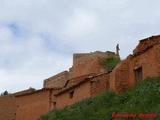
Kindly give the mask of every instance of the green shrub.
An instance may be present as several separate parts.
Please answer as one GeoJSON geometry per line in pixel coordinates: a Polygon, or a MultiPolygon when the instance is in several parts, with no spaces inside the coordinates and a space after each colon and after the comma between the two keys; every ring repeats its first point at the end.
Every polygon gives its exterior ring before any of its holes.
{"type": "Polygon", "coordinates": [[[103,65],[107,70],[111,70],[118,64],[119,60],[116,58],[108,58],[104,60],[102,64],[103,64],[103,65]]]}

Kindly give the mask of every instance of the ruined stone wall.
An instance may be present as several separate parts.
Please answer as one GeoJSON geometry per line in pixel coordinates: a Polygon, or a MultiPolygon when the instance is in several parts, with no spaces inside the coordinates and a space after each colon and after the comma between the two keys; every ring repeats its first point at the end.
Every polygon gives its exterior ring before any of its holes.
{"type": "Polygon", "coordinates": [[[12,95],[6,95],[8,96],[4,96],[0,97],[0,120],[16,120],[16,100],[14,96],[12,95]]]}
{"type": "Polygon", "coordinates": [[[81,64],[77,64],[72,67],[72,70],[74,71],[70,72],[71,77],[73,78],[79,76],[86,75],[84,74],[94,73],[105,72],[106,71],[101,65],[101,60],[98,58],[94,58],[94,59],[89,62],[91,63],[81,64]]]}
{"type": "Polygon", "coordinates": [[[64,71],[60,73],[49,78],[45,80],[44,81],[44,86],[43,84],[44,88],[60,88],[64,86],[66,82],[67,79],[68,81],[69,77],[69,72],[68,71],[64,71]]]}
{"type": "Polygon", "coordinates": [[[107,70],[102,64],[102,63],[106,58],[119,57],[113,52],[108,52],[110,51],[105,52],[101,52],[97,51],[96,52],[88,53],[82,53],[74,54],[73,57],[73,65],[70,69],[69,72],[67,71],[62,72],[56,75],[45,80],[44,81],[44,88],[60,88],[64,87],[68,79],[75,78],[84,75],[92,73],[102,73],[107,72],[107,70]]]}
{"type": "Polygon", "coordinates": [[[129,76],[131,72],[129,66],[130,68],[130,62],[131,58],[129,57],[125,60],[120,62],[112,72],[110,75],[110,86],[111,90],[118,92],[123,92],[126,88],[127,86],[128,88],[129,84],[128,82],[130,78],[129,76]]]}
{"type": "Polygon", "coordinates": [[[142,68],[142,79],[148,78],[149,77],[153,77],[160,76],[159,67],[159,57],[158,52],[160,49],[160,44],[158,44],[154,46],[141,54],[133,56],[130,56],[126,59],[117,65],[117,67],[112,71],[110,79],[110,83],[111,89],[117,92],[122,92],[129,87],[135,86],[136,82],[137,84],[138,82],[136,79],[135,73],[136,69],[141,68],[142,68]]]}
{"type": "Polygon", "coordinates": [[[142,53],[148,49],[152,47],[157,44],[160,44],[160,36],[154,36],[141,40],[140,41],[140,42],[136,48],[134,49],[133,54],[134,55],[138,55],[142,53]]]}
{"type": "MultiPolygon", "coordinates": [[[[157,69],[158,71],[157,64],[158,60],[157,57],[157,53],[156,55],[157,50],[155,46],[153,47],[145,52],[145,53],[135,57],[133,57],[133,61],[132,61],[133,63],[132,64],[134,65],[132,69],[136,69],[136,67],[141,66],[142,66],[143,74],[143,79],[148,78],[146,77],[150,77],[159,76],[158,72],[157,69]]],[[[158,45],[159,47],[160,45],[160,44],[158,45]]]]}
{"type": "Polygon", "coordinates": [[[110,52],[110,51],[105,52],[95,51],[97,52],[85,53],[77,53],[73,55],[73,65],[81,64],[85,64],[88,63],[94,59],[98,57],[101,58],[115,57],[115,53],[114,52],[110,52]]]}
{"type": "Polygon", "coordinates": [[[96,51],[98,52],[88,53],[84,53],[74,54],[73,57],[73,65],[71,69],[70,70],[70,75],[72,78],[83,75],[91,73],[102,73],[108,71],[103,67],[102,62],[107,58],[116,57],[117,59],[117,55],[113,52],[108,52],[110,51],[104,52],[100,52],[96,51]]]}
{"type": "Polygon", "coordinates": [[[87,98],[91,97],[90,88],[90,83],[89,81],[87,82],[82,84],[67,91],[62,94],[61,94],[57,96],[56,97],[56,108],[62,108],[68,105],[70,105],[82,100],[87,98]],[[73,90],[74,92],[72,99],[70,95],[70,94],[73,90]]]}
{"type": "Polygon", "coordinates": [[[93,78],[89,78],[91,79],[89,80],[66,91],[65,91],[62,93],[58,95],[56,95],[55,100],[56,104],[56,108],[62,108],[68,105],[69,105],[73,104],[82,100],[90,97],[93,96],[97,95],[105,91],[110,89],[109,82],[110,74],[108,73],[103,73],[105,74],[100,74],[93,78]],[[70,94],[72,92],[74,91],[73,97],[71,99],[70,94]]]}
{"type": "Polygon", "coordinates": [[[16,120],[36,120],[40,118],[40,116],[46,113],[50,110],[50,91],[48,90],[41,90],[43,91],[39,91],[32,94],[28,94],[19,96],[16,97],[17,101],[17,109],[16,120]]]}
{"type": "Polygon", "coordinates": [[[99,94],[105,91],[110,89],[110,84],[109,83],[110,77],[110,73],[104,73],[106,74],[99,75],[96,77],[92,79],[91,80],[91,96],[94,96],[99,94]]]}

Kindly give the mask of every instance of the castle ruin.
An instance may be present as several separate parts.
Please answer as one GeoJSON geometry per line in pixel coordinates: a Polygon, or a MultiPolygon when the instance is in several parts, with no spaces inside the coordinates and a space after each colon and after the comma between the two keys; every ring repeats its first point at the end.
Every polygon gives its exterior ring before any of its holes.
{"type": "Polygon", "coordinates": [[[45,80],[42,89],[36,90],[31,88],[27,90],[18,92],[10,95],[0,97],[0,120],[36,120],[40,118],[40,116],[54,109],[64,108],[65,106],[73,104],[82,100],[99,94],[105,91],[111,90],[120,93],[126,91],[128,88],[133,87],[140,81],[146,78],[151,77],[156,77],[160,76],[160,36],[153,36],[148,38],[141,40],[136,48],[134,49],[133,54],[128,56],[125,60],[121,60],[113,69],[107,69],[101,64],[105,60],[111,58],[119,59],[119,54],[114,53],[109,51],[103,52],[98,51],[89,53],[79,53],[73,55],[73,65],[68,71],[64,71],[45,80]]]}

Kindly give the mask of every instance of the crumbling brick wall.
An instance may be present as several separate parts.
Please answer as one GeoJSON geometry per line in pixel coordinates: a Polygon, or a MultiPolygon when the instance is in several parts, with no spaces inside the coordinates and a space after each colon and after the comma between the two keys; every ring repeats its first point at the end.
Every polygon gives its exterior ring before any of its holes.
{"type": "Polygon", "coordinates": [[[69,72],[68,71],[64,71],[60,73],[58,73],[58,74],[51,77],[45,80],[44,81],[44,86],[43,84],[44,88],[60,88],[64,86],[66,82],[69,78],[69,72]]]}
{"type": "Polygon", "coordinates": [[[102,63],[105,59],[113,57],[118,57],[114,52],[106,51],[108,52],[103,52],[95,51],[97,52],[89,53],[84,53],[74,54],[73,57],[73,65],[70,72],[70,76],[72,76],[72,78],[83,75],[91,73],[98,73],[96,74],[100,73],[107,72],[107,69],[104,67],[103,67],[102,63]]]}
{"type": "Polygon", "coordinates": [[[129,78],[130,68],[129,70],[130,60],[131,60],[129,56],[126,60],[122,61],[117,66],[112,72],[110,75],[110,84],[111,90],[118,92],[122,92],[127,89],[129,78]]]}
{"type": "Polygon", "coordinates": [[[152,47],[157,44],[160,44],[160,35],[158,36],[154,36],[141,40],[140,41],[140,42],[137,47],[133,50],[133,55],[138,55],[142,53],[148,49],[152,47]]]}
{"type": "Polygon", "coordinates": [[[1,96],[0,99],[0,120],[16,120],[16,100],[14,96],[12,95],[9,95],[5,96],[1,96]]]}
{"type": "MultiPolygon", "coordinates": [[[[137,69],[141,68],[142,76],[141,80],[150,77],[155,77],[160,76],[160,69],[159,71],[160,66],[159,62],[160,60],[159,58],[160,44],[155,44],[155,45],[151,47],[146,49],[146,50],[142,52],[142,51],[137,54],[130,55],[129,57],[117,65],[117,67],[112,71],[110,79],[110,83],[111,89],[117,92],[122,92],[129,87],[135,86],[138,81],[136,77],[136,73],[137,69]]],[[[158,41],[158,38],[156,38],[156,41],[158,41]]],[[[138,46],[140,46],[139,44],[138,46]]]]}
{"type": "Polygon", "coordinates": [[[91,73],[94,73],[105,72],[105,69],[101,66],[100,68],[100,59],[98,58],[94,58],[94,59],[89,62],[91,63],[85,64],[77,64],[72,67],[73,71],[71,73],[72,78],[83,75],[91,73]]]}
{"type": "MultiPolygon", "coordinates": [[[[134,68],[130,68],[134,70],[138,67],[141,66],[142,68],[143,75],[143,79],[148,78],[146,77],[150,77],[159,76],[158,72],[157,61],[158,63],[157,53],[156,55],[157,51],[156,46],[155,46],[151,48],[144,52],[144,53],[137,56],[134,56],[132,61],[133,67],[134,68]]],[[[160,44],[158,45],[159,47],[160,45],[160,44]]]]}
{"type": "Polygon", "coordinates": [[[73,65],[81,64],[85,64],[90,62],[96,58],[102,58],[115,57],[115,53],[113,52],[108,51],[106,52],[94,51],[96,52],[86,53],[75,53],[73,56],[73,65]]]}
{"type": "Polygon", "coordinates": [[[45,80],[44,81],[44,88],[60,88],[64,87],[65,84],[68,79],[75,78],[79,76],[85,75],[87,74],[94,73],[98,74],[99,73],[103,73],[108,71],[102,64],[102,63],[105,59],[115,57],[115,58],[119,57],[113,52],[107,51],[108,52],[103,52],[95,51],[97,52],[86,53],[82,53],[74,54],[73,57],[73,65],[70,69],[69,72],[67,71],[62,72],[45,80]]]}

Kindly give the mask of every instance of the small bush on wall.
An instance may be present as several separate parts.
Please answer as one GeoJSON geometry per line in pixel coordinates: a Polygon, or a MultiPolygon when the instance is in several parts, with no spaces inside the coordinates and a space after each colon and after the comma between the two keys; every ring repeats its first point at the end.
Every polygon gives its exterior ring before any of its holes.
{"type": "Polygon", "coordinates": [[[110,71],[111,70],[118,64],[119,60],[116,58],[108,58],[104,60],[103,63],[102,63],[105,68],[110,71]]]}

